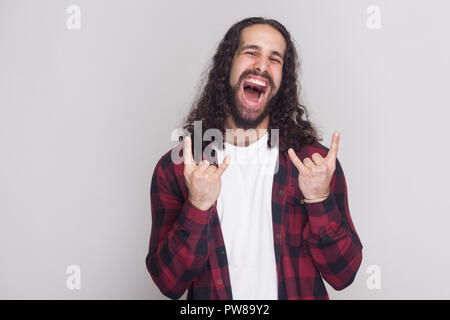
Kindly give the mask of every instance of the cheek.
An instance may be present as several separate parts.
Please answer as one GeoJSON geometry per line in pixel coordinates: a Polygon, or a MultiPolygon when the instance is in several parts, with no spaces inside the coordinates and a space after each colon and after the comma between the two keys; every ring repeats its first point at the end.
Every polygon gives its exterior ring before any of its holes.
{"type": "Polygon", "coordinates": [[[275,85],[277,89],[277,92],[280,87],[282,79],[282,69],[280,68],[276,70],[274,70],[273,75],[273,80],[275,85]]]}
{"type": "Polygon", "coordinates": [[[230,80],[229,78],[230,86],[233,88],[235,86],[238,81],[238,77],[239,79],[237,72],[234,71],[236,70],[232,70],[230,73],[230,80]]]}
{"type": "Polygon", "coordinates": [[[238,81],[239,78],[241,73],[240,70],[241,65],[240,64],[239,60],[235,60],[232,62],[232,66],[230,72],[230,80],[229,78],[230,86],[233,87],[234,87],[238,81]]]}
{"type": "Polygon", "coordinates": [[[234,87],[237,83],[240,77],[246,70],[251,68],[251,60],[245,59],[245,57],[240,57],[233,60],[232,65],[230,72],[230,77],[229,81],[231,86],[234,87]]]}
{"type": "Polygon", "coordinates": [[[230,74],[229,83],[232,88],[235,86],[238,81],[239,77],[238,72],[234,69],[233,68],[230,72],[230,74]]]}

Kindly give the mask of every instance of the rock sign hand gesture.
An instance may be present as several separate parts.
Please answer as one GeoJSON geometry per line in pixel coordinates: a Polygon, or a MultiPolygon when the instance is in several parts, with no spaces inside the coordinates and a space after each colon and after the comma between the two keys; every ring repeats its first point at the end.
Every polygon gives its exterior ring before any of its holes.
{"type": "Polygon", "coordinates": [[[312,200],[320,198],[326,198],[330,193],[330,183],[335,170],[340,136],[339,132],[335,132],[332,139],[331,146],[326,157],[324,159],[320,154],[316,153],[312,154],[311,158],[305,158],[302,162],[291,147],[288,151],[289,157],[298,170],[299,172],[298,179],[299,187],[306,200],[312,200]]]}
{"type": "Polygon", "coordinates": [[[192,142],[190,137],[186,136],[184,139],[183,151],[184,173],[185,180],[189,193],[188,199],[194,206],[201,210],[208,210],[214,203],[217,199],[220,191],[221,183],[221,177],[229,165],[230,155],[226,156],[222,164],[218,167],[209,164],[208,160],[203,160],[197,165],[194,160],[191,146],[192,142]]]}

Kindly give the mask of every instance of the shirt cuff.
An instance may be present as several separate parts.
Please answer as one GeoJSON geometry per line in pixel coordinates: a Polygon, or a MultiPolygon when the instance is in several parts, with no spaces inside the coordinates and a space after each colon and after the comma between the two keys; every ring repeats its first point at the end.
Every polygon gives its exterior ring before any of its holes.
{"type": "Polygon", "coordinates": [[[210,212],[211,208],[207,210],[201,210],[191,204],[189,200],[186,200],[184,204],[177,222],[179,229],[183,229],[183,230],[193,234],[198,234],[202,233],[206,225],[208,225],[210,220],[211,215],[210,212]]]}
{"type": "Polygon", "coordinates": [[[335,224],[340,225],[342,220],[342,217],[340,212],[335,198],[334,193],[330,192],[329,196],[324,200],[320,202],[312,203],[305,203],[308,213],[311,228],[318,233],[321,233],[322,230],[327,230],[331,223],[335,224]]]}

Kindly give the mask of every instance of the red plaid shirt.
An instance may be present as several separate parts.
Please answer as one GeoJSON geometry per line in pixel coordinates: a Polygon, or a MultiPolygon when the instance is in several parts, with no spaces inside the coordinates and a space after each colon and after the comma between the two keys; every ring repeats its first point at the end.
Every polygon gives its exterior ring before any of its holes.
{"type": "MultiPolygon", "coordinates": [[[[352,283],[362,261],[362,245],[353,225],[349,211],[346,182],[342,168],[337,159],[336,169],[330,184],[331,192],[327,199],[318,203],[304,203],[302,194],[298,185],[298,171],[285,152],[278,155],[278,170],[274,176],[272,192],[272,212],[274,248],[277,267],[278,291],[278,299],[329,299],[322,278],[337,290],[343,289],[352,283]]],[[[156,285],[165,296],[178,300],[188,288],[187,299],[233,299],[228,269],[227,256],[217,211],[215,205],[205,211],[199,210],[188,202],[188,192],[183,174],[184,164],[173,164],[170,150],[157,163],[152,179],[150,194],[152,218],[152,225],[148,255],[146,261],[147,268],[156,285]]],[[[325,157],[329,150],[318,142],[297,150],[297,155],[302,160],[316,152],[325,157]]],[[[217,156],[209,161],[217,165],[217,156]]]]}

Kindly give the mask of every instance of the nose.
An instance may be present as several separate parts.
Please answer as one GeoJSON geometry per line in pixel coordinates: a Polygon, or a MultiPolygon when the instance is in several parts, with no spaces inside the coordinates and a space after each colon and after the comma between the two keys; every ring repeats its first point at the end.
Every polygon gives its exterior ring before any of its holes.
{"type": "Polygon", "coordinates": [[[261,56],[257,58],[254,63],[254,66],[253,66],[256,71],[261,74],[267,71],[268,71],[268,63],[265,56],[261,56]]]}

